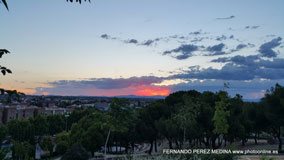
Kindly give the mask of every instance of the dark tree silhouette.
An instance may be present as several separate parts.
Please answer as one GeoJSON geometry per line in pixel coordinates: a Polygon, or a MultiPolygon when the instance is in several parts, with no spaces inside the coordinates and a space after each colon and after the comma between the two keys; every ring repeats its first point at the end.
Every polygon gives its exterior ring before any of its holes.
{"type": "Polygon", "coordinates": [[[8,5],[6,1],[7,0],[2,0],[1,2],[3,3],[7,10],[9,10],[8,5]]]}
{"type": "MultiPolygon", "coordinates": [[[[79,2],[81,5],[81,1],[83,0],[77,0],[73,2],[79,2]]],[[[73,0],[66,0],[67,2],[71,2],[72,4],[73,0]]],[[[87,1],[92,2],[90,0],[85,0],[83,1],[87,1]]]]}
{"type": "MultiPolygon", "coordinates": [[[[9,69],[5,67],[0,65],[0,70],[3,75],[6,75],[6,73],[11,73],[13,72],[9,69]]],[[[6,54],[11,53],[6,49],[0,49],[0,57],[1,59],[3,55],[6,54]]]]}
{"type": "MultiPolygon", "coordinates": [[[[73,0],[75,1],[71,0],[65,0],[68,2],[72,2],[70,3],[77,2],[81,4],[82,1],[86,1],[91,2],[90,0],[75,0],[77,1],[73,0]]],[[[9,10],[8,5],[6,0],[1,0],[0,2],[2,2],[3,3],[7,10],[9,10]]]]}

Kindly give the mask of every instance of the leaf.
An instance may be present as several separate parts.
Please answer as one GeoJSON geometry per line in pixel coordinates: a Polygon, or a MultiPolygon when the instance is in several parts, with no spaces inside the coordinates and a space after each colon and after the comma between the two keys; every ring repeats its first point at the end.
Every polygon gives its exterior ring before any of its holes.
{"type": "MultiPolygon", "coordinates": [[[[77,3],[78,1],[81,5],[82,0],[76,0],[77,3]]],[[[73,0],[66,0],[67,2],[71,2],[72,4],[73,0]]],[[[91,0],[83,0],[86,1],[91,2],[91,0]]]]}
{"type": "Polygon", "coordinates": [[[7,0],[2,0],[2,2],[5,6],[8,11],[9,11],[8,5],[6,1],[7,0]]]}
{"type": "Polygon", "coordinates": [[[13,72],[9,69],[6,69],[7,73],[11,73],[10,74],[13,72]]]}
{"type": "Polygon", "coordinates": [[[5,75],[6,73],[6,71],[5,70],[1,70],[2,74],[5,75]]]}
{"type": "Polygon", "coordinates": [[[6,54],[11,53],[6,49],[0,49],[0,58],[2,58],[3,54],[6,54]]]}

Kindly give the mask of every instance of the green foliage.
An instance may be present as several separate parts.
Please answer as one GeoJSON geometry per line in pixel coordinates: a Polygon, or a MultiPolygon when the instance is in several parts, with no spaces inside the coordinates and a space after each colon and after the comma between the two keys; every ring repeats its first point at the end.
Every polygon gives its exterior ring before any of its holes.
{"type": "Polygon", "coordinates": [[[259,159],[262,160],[276,160],[276,159],[272,157],[263,156],[259,159]]]}
{"type": "Polygon", "coordinates": [[[82,144],[86,149],[92,153],[92,155],[93,155],[95,151],[99,150],[100,148],[104,143],[104,137],[101,133],[100,128],[101,127],[97,125],[99,124],[95,124],[91,126],[83,133],[82,142],[82,144]]]}
{"type": "Polygon", "coordinates": [[[60,155],[61,155],[65,154],[68,148],[69,148],[69,144],[67,142],[63,141],[59,142],[58,141],[56,148],[56,153],[60,155]]]}
{"type": "Polygon", "coordinates": [[[88,152],[85,149],[82,145],[78,144],[74,144],[71,148],[67,150],[67,151],[63,156],[61,159],[64,160],[88,160],[89,158],[88,152]]]}
{"type": "Polygon", "coordinates": [[[0,144],[2,142],[4,138],[8,135],[8,130],[6,126],[0,124],[0,144]]]}
{"type": "Polygon", "coordinates": [[[45,136],[40,144],[40,145],[44,150],[48,150],[50,154],[51,157],[53,154],[53,146],[54,148],[52,140],[53,139],[49,136],[45,136]]]}
{"type": "Polygon", "coordinates": [[[12,120],[7,124],[9,135],[11,135],[12,139],[18,141],[22,142],[27,141],[34,143],[34,128],[28,120],[12,120]]]}
{"type": "Polygon", "coordinates": [[[70,133],[65,131],[57,134],[55,139],[56,143],[62,142],[66,142],[69,146],[70,142],[70,133]]]}
{"type": "Polygon", "coordinates": [[[64,118],[64,116],[60,115],[50,115],[52,116],[47,116],[46,119],[48,127],[48,133],[51,135],[56,135],[54,134],[59,133],[63,131],[66,127],[66,122],[64,118]]]}
{"type": "Polygon", "coordinates": [[[1,148],[0,149],[0,160],[4,160],[6,156],[6,155],[8,152],[8,151],[1,148]]]}
{"type": "Polygon", "coordinates": [[[284,124],[284,87],[278,84],[276,84],[275,87],[271,88],[271,90],[266,93],[264,98],[262,99],[262,103],[265,107],[266,111],[266,115],[270,124],[270,129],[273,134],[277,137],[279,142],[279,146],[278,149],[281,150],[282,150],[281,128],[284,124]]]}
{"type": "Polygon", "coordinates": [[[69,133],[64,131],[65,132],[62,132],[56,135],[55,141],[57,145],[56,146],[56,150],[57,154],[62,155],[65,153],[70,146],[70,135],[69,133]]]}
{"type": "Polygon", "coordinates": [[[214,123],[214,133],[219,134],[227,134],[228,132],[229,126],[228,122],[228,118],[230,114],[230,113],[227,109],[228,105],[229,107],[227,95],[223,93],[221,93],[220,98],[221,100],[217,102],[216,103],[215,111],[213,119],[214,123]]]}
{"type": "MultiPolygon", "coordinates": [[[[284,92],[281,87],[277,86],[278,88],[272,90],[262,101],[262,103],[251,103],[243,102],[240,95],[230,98],[227,93],[223,91],[215,93],[209,92],[186,91],[174,93],[169,96],[164,100],[153,101],[147,107],[136,109],[131,108],[129,102],[125,99],[113,99],[109,110],[105,112],[94,109],[80,110],[75,110],[68,118],[60,115],[50,116],[39,116],[26,120],[18,120],[10,121],[7,125],[8,134],[15,140],[21,144],[27,141],[31,144],[35,144],[35,136],[39,136],[39,139],[44,138],[40,145],[45,149],[50,150],[54,147],[52,143],[56,144],[56,153],[60,155],[65,153],[65,157],[71,154],[72,145],[77,144],[82,145],[76,148],[81,151],[74,156],[81,155],[82,147],[92,154],[97,151],[100,151],[105,142],[109,130],[110,134],[106,149],[114,147],[119,148],[120,146],[125,148],[125,153],[132,151],[137,143],[149,143],[150,147],[147,153],[151,153],[154,148],[156,142],[160,140],[167,140],[170,148],[183,148],[184,146],[197,147],[216,148],[220,147],[225,140],[231,143],[242,140],[244,146],[247,139],[254,135],[265,132],[271,133],[275,136],[280,135],[280,130],[272,130],[283,125],[280,115],[282,107],[284,92]],[[55,142],[51,141],[50,136],[56,135],[55,142]],[[64,131],[66,127],[72,129],[68,132],[64,131]],[[217,145],[214,143],[218,141],[217,145]],[[277,123],[272,125],[273,122],[277,123]],[[68,120],[68,126],[66,125],[68,120]]],[[[210,155],[208,159],[213,158],[210,155]]],[[[4,131],[2,135],[6,135],[4,131]]],[[[222,159],[222,156],[217,157],[222,159]]]]}
{"type": "Polygon", "coordinates": [[[34,126],[35,135],[38,136],[43,136],[47,134],[48,130],[48,123],[46,117],[42,116],[37,116],[34,118],[30,119],[31,124],[34,126]]]}
{"type": "Polygon", "coordinates": [[[34,156],[35,150],[34,152],[34,147],[28,142],[24,141],[24,142],[13,141],[13,145],[12,149],[13,153],[13,158],[16,159],[32,160],[34,156]]]}

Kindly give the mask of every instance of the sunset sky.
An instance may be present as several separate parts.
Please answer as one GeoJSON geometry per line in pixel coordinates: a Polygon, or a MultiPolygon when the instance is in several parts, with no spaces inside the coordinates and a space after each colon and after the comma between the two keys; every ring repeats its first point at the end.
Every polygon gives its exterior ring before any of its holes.
{"type": "Polygon", "coordinates": [[[228,92],[232,95],[239,93],[247,99],[257,99],[262,97],[265,91],[277,83],[284,85],[284,0],[237,0],[138,0],[94,0],[90,3],[68,3],[64,0],[29,0],[27,1],[9,1],[9,12],[0,3],[0,48],[8,49],[11,53],[3,56],[0,60],[2,65],[12,70],[13,74],[1,77],[0,88],[15,89],[29,94],[44,95],[73,95],[106,96],[129,95],[150,96],[161,95],[165,96],[174,91],[194,89],[201,91],[217,91],[223,88],[224,82],[229,83],[228,92]]]}

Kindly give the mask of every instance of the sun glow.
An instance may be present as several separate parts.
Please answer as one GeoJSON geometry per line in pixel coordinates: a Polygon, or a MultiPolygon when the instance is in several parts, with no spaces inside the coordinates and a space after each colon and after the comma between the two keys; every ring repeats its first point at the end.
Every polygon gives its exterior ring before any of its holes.
{"type": "Polygon", "coordinates": [[[143,86],[139,87],[135,93],[135,95],[142,96],[168,96],[170,93],[170,89],[165,87],[153,86],[143,86]]]}

